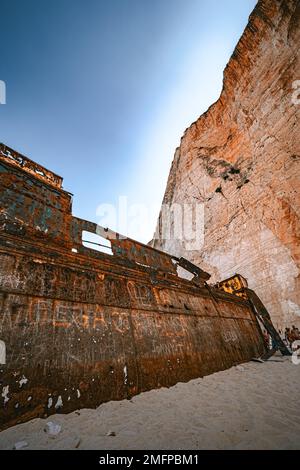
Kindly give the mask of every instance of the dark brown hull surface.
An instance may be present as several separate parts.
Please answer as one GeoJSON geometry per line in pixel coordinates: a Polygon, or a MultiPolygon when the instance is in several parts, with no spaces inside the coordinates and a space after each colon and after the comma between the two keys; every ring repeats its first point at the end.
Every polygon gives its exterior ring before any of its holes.
{"type": "Polygon", "coordinates": [[[111,231],[102,229],[101,234],[111,241],[113,255],[106,255],[82,246],[81,231],[99,232],[99,227],[90,222],[73,217],[71,211],[71,196],[61,188],[62,179],[28,159],[2,145],[0,154],[0,339],[6,350],[6,362],[0,365],[1,394],[0,409],[0,429],[37,417],[42,417],[58,412],[66,413],[82,407],[95,407],[106,401],[128,398],[140,392],[206,375],[259,356],[266,352],[260,328],[248,302],[236,296],[208,289],[200,275],[196,283],[178,277],[173,257],[130,239],[122,239],[111,231]]]}

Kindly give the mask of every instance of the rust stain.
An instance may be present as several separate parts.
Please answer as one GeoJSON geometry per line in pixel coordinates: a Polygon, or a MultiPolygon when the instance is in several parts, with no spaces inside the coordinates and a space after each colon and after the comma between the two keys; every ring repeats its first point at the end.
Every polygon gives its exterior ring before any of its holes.
{"type": "Polygon", "coordinates": [[[72,216],[72,196],[62,188],[62,178],[0,143],[0,339],[6,344],[6,364],[0,364],[0,429],[37,417],[47,416],[57,412],[65,413],[83,407],[95,407],[106,401],[127,398],[143,391],[206,375],[263,354],[265,350],[263,338],[255,315],[248,300],[206,285],[209,275],[186,260],[174,257],[88,221],[72,216]],[[83,246],[82,231],[96,233],[111,242],[112,256],[83,246]],[[178,265],[192,272],[194,276],[191,282],[176,275],[178,265]]]}

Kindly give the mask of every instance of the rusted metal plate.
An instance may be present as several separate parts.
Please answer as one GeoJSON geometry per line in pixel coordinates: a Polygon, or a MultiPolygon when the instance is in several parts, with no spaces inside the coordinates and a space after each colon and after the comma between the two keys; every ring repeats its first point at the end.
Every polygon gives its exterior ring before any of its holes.
{"type": "Polygon", "coordinates": [[[105,401],[130,397],[139,392],[162,386],[168,386],[226,368],[264,353],[265,345],[257,321],[247,301],[216,289],[212,293],[206,287],[177,277],[175,258],[86,221],[71,216],[71,196],[61,188],[61,179],[51,184],[49,172],[44,180],[25,165],[7,162],[7,157],[0,152],[1,177],[0,268],[0,339],[6,345],[6,363],[0,365],[1,394],[0,409],[0,429],[39,416],[46,416],[56,412],[68,412],[83,407],[94,407],[105,401]],[[82,230],[97,233],[112,242],[113,256],[107,255],[82,246],[82,230]]]}
{"type": "Polygon", "coordinates": [[[71,237],[73,246],[77,248],[80,252],[92,254],[90,250],[84,252],[84,247],[82,247],[82,231],[85,230],[98,235],[110,241],[112,246],[112,252],[116,257],[125,259],[128,263],[133,262],[135,266],[138,265],[153,268],[156,270],[163,271],[176,274],[175,258],[165,253],[146,245],[121,235],[109,229],[88,221],[74,217],[72,218],[71,237]]]}
{"type": "Polygon", "coordinates": [[[57,188],[61,188],[62,186],[63,178],[48,170],[44,167],[31,160],[25,156],[5,145],[0,143],[0,154],[2,160],[8,162],[12,165],[18,168],[22,168],[26,173],[31,174],[36,178],[48,184],[57,188]]]}
{"type": "Polygon", "coordinates": [[[1,191],[0,224],[2,230],[13,235],[34,239],[46,240],[51,239],[57,243],[64,244],[70,243],[69,236],[69,230],[71,219],[71,198],[70,194],[64,191],[57,185],[51,184],[50,177],[43,180],[40,175],[28,170],[27,166],[18,167],[16,161],[4,156],[0,145],[0,185],[1,191]]]}

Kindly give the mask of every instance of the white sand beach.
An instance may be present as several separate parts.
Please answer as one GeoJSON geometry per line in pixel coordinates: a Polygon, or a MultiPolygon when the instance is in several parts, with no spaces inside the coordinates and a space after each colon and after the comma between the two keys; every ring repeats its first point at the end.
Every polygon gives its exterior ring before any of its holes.
{"type": "Polygon", "coordinates": [[[146,449],[293,449],[300,449],[300,365],[294,365],[289,357],[275,356],[265,363],[251,362],[201,378],[178,384],[169,389],[164,388],[143,393],[131,399],[103,404],[96,409],[83,409],[67,415],[57,414],[44,419],[36,419],[0,432],[0,449],[12,449],[17,442],[26,441],[26,449],[146,449]],[[49,436],[44,430],[48,421],[60,424],[62,429],[56,437],[49,436]]]}

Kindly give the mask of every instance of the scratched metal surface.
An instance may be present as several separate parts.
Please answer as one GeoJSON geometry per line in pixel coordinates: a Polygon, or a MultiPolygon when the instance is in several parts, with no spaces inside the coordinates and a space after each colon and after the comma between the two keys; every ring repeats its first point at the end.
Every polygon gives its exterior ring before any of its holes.
{"type": "Polygon", "coordinates": [[[6,346],[6,364],[0,364],[1,397],[0,406],[0,429],[38,416],[42,417],[57,412],[65,413],[83,407],[94,407],[105,401],[127,398],[143,391],[184,381],[220,370],[262,354],[264,350],[262,335],[248,303],[231,295],[215,290],[213,297],[207,288],[178,277],[172,257],[130,239],[123,239],[116,234],[87,221],[73,217],[71,211],[71,195],[61,188],[62,180],[44,168],[45,179],[40,173],[36,176],[32,160],[29,170],[6,155],[7,147],[0,145],[0,339],[6,346]],[[111,241],[113,256],[107,255],[82,246],[81,230],[95,231],[111,241]]]}

